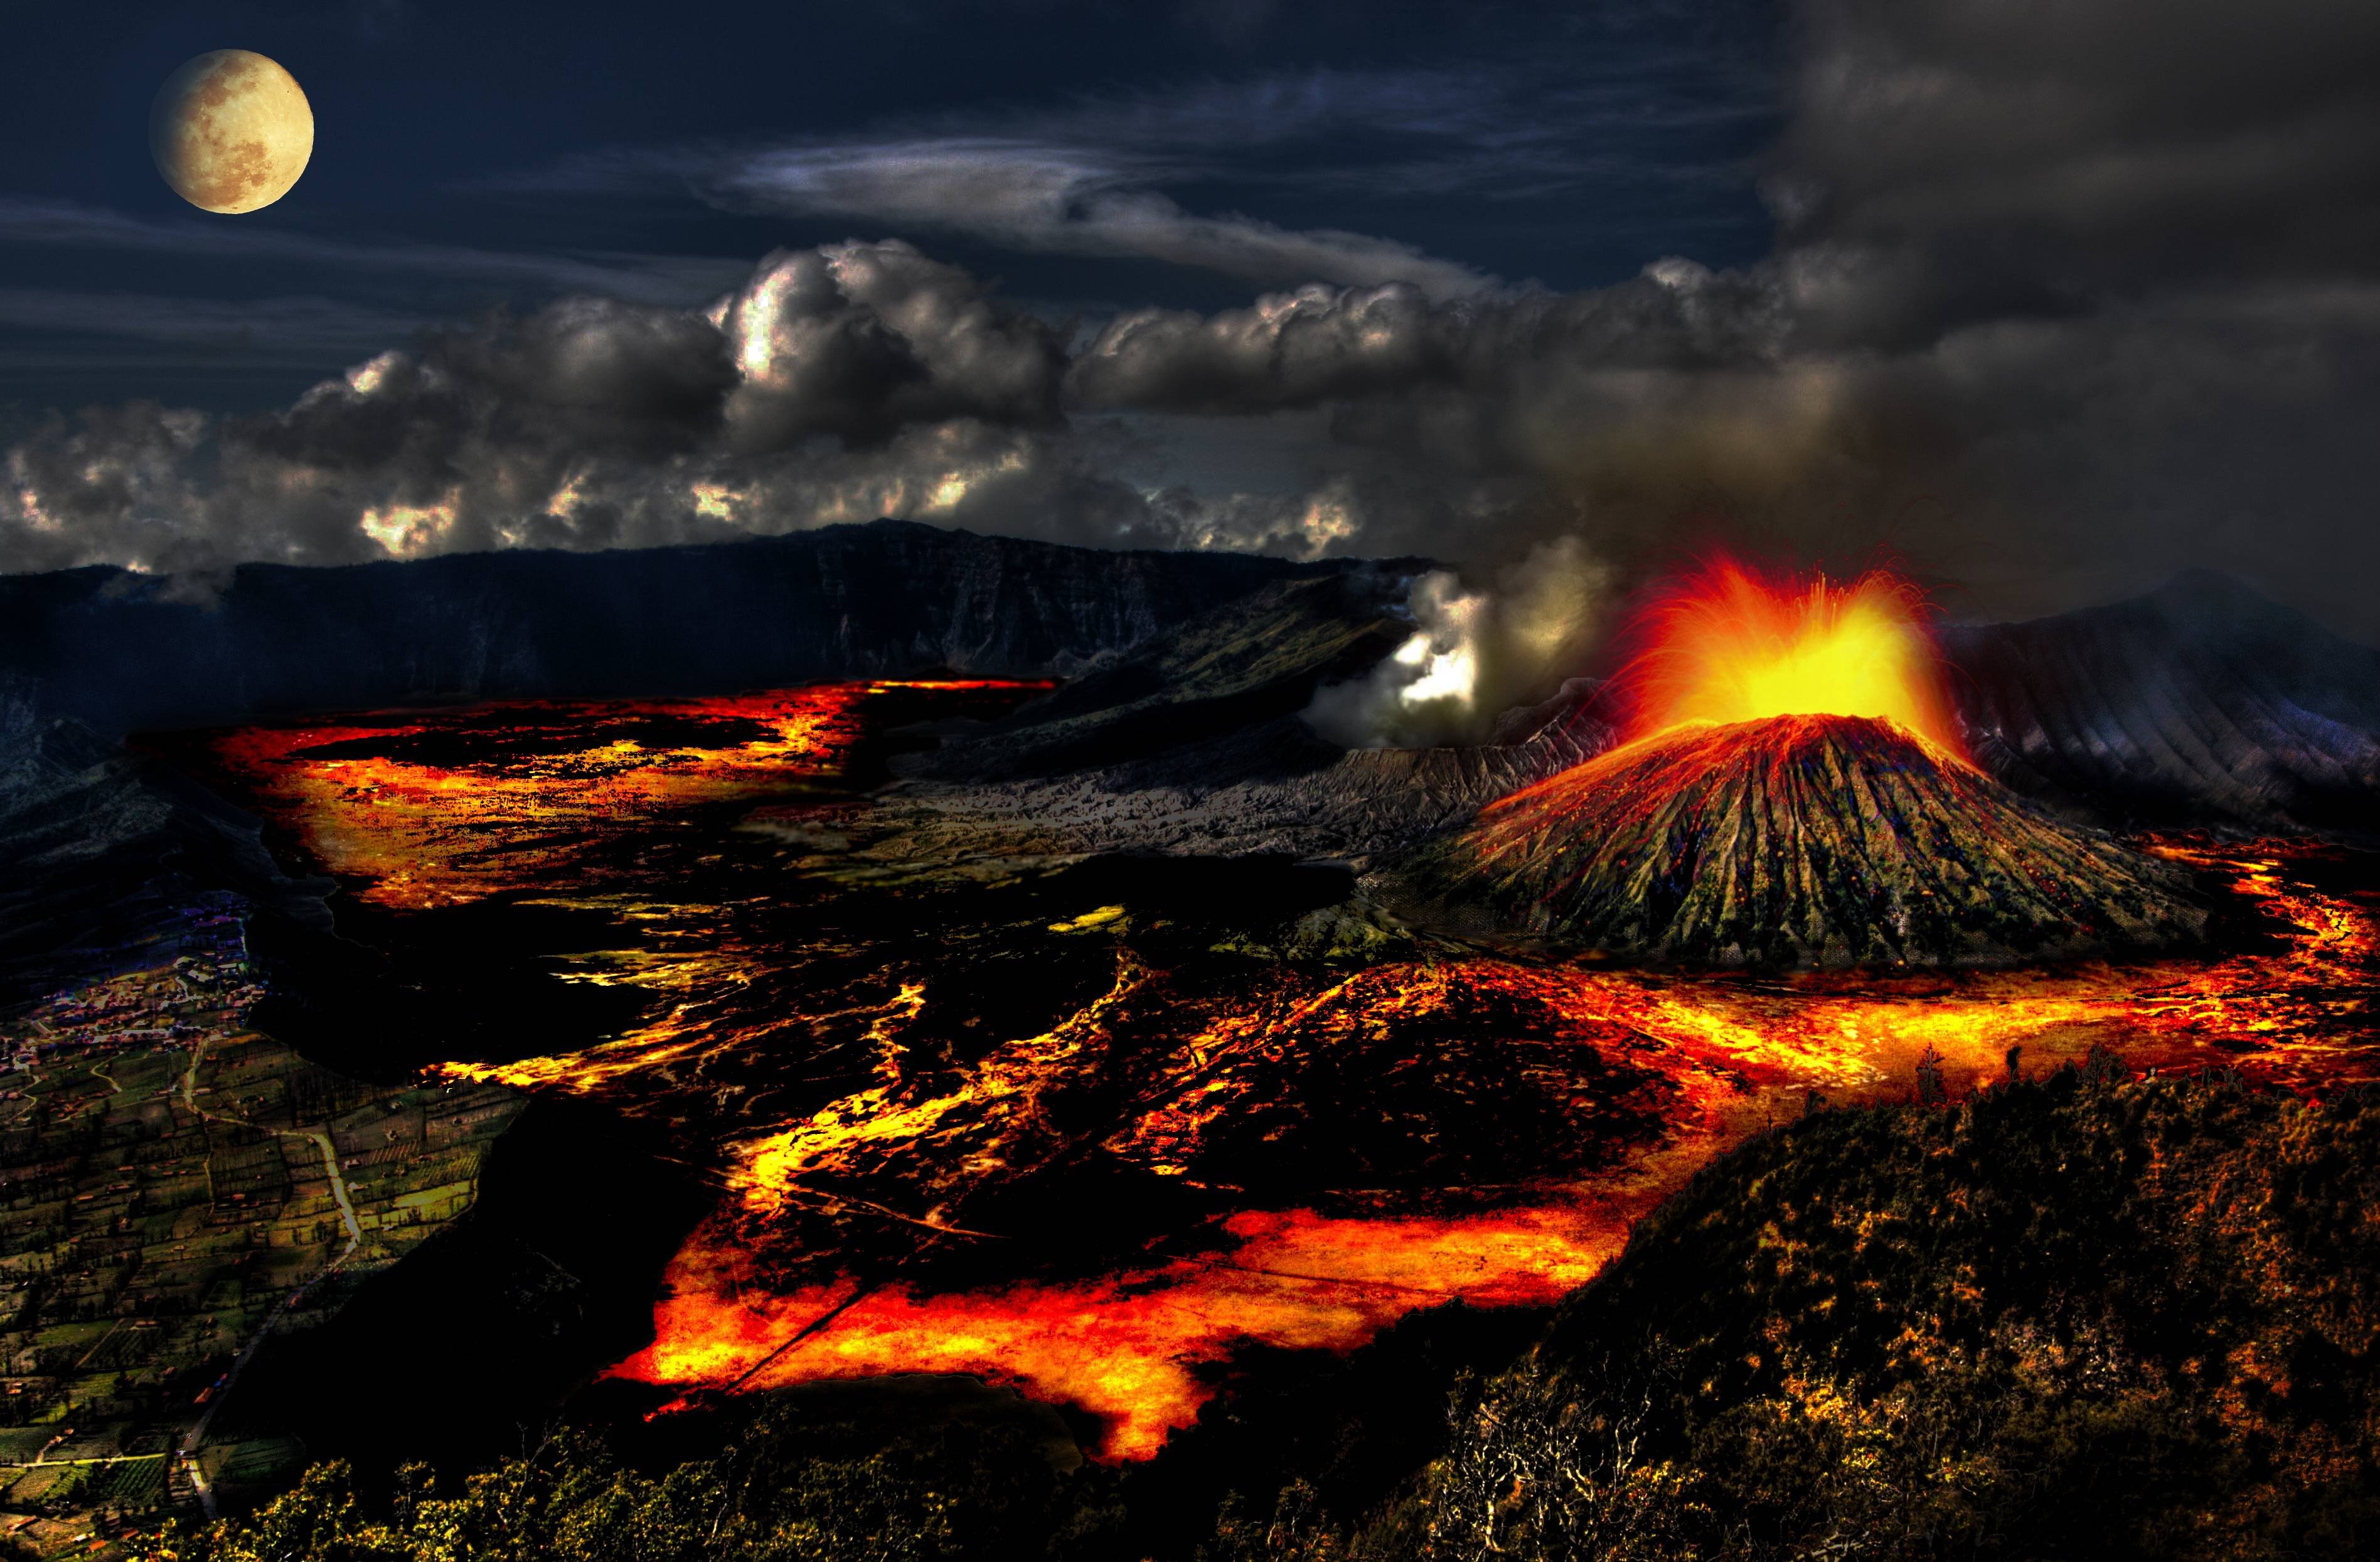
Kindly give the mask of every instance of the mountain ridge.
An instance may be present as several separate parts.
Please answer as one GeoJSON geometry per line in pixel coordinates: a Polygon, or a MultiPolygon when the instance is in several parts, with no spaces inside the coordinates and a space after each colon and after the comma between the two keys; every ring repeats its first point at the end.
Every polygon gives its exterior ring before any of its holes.
{"type": "Polygon", "coordinates": [[[518,550],[326,567],[244,564],[208,598],[192,594],[188,583],[101,567],[0,579],[0,670],[44,684],[52,707],[106,734],[228,723],[273,714],[492,698],[686,694],[938,670],[989,676],[1072,676],[1169,628],[1274,580],[1332,575],[1356,567],[1350,561],[1304,563],[1244,554],[1101,550],[976,534],[905,521],[882,520],[728,543],[599,553],[518,550]]]}
{"type": "Polygon", "coordinates": [[[2022,622],[1946,628],[1940,635],[1961,726],[1974,758],[2019,792],[2121,824],[2221,824],[2372,832],[2380,817],[2380,651],[2349,641],[2229,576],[2190,570],[2143,596],[2022,622]]]}

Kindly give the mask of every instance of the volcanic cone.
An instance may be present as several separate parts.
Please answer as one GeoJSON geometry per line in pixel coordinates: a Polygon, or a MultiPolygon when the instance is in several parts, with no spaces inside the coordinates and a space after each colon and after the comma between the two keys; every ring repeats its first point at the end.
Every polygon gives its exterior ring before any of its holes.
{"type": "Polygon", "coordinates": [[[1453,921],[1659,962],[1761,967],[1999,965],[2194,942],[2205,924],[2180,871],[2058,819],[1888,720],[1800,714],[1678,728],[1600,755],[1488,806],[1467,829],[1427,847],[1399,875],[1406,891],[1453,921]]]}

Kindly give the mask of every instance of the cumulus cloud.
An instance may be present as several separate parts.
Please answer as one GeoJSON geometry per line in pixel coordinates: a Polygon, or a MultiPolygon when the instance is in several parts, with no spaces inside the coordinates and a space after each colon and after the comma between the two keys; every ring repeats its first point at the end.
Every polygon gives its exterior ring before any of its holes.
{"type": "Polygon", "coordinates": [[[706,318],[725,337],[740,379],[725,409],[735,447],[763,450],[811,433],[831,433],[851,442],[880,441],[903,425],[972,417],[998,422],[1044,426],[1056,422],[1063,355],[1053,332],[1039,321],[993,303],[966,272],[929,259],[903,243],[841,246],[774,256],[743,290],[714,306],[706,318]]]}
{"type": "Polygon", "coordinates": [[[1272,553],[1305,559],[1320,558],[1378,531],[1354,482],[1342,473],[1308,491],[1287,494],[1229,493],[1205,495],[1184,485],[1169,488],[1148,496],[1148,531],[1171,546],[1272,553]]]}
{"type": "MultiPolygon", "coordinates": [[[[1074,391],[1087,404],[1214,413],[1258,410],[1394,397],[1437,386],[1508,403],[1572,372],[1713,367],[1773,360],[1783,345],[1786,323],[1773,280],[1765,274],[1717,275],[1690,262],[1670,260],[1618,287],[1565,296],[1536,289],[1512,296],[1439,301],[1404,284],[1359,288],[1315,286],[1260,299],[1253,307],[1209,315],[1159,310],[1129,311],[1108,323],[1078,357],[1072,371],[1074,391]]],[[[1485,421],[1506,422],[1508,409],[1488,409],[1485,421]]]]}
{"type": "Polygon", "coordinates": [[[1802,0],[1800,63],[1778,178],[1791,240],[1923,247],[1932,263],[1971,283],[2028,281],[2046,288],[2152,283],[2256,270],[2367,270],[2380,256],[2380,214],[2368,196],[2380,156],[2380,10],[2324,0],[2089,0],[2050,6],[2012,6],[1997,0],[1802,0]]]}
{"type": "Polygon", "coordinates": [[[209,569],[246,558],[333,563],[495,546],[603,546],[694,540],[896,514],[1105,540],[1141,507],[1132,491],[1086,470],[1054,430],[1063,356],[1049,326],[994,302],[972,276],[892,241],[777,253],[706,311],[585,297],[427,334],[411,348],[383,351],[272,413],[225,419],[140,403],[51,419],[10,451],[0,502],[0,559],[19,569],[112,561],[154,570],[209,569]]]}

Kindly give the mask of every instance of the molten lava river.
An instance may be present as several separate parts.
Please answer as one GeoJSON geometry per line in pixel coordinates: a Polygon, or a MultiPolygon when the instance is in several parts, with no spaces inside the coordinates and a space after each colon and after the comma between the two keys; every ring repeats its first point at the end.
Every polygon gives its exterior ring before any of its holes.
{"type": "Polygon", "coordinates": [[[245,729],[208,738],[214,765],[352,897],[342,928],[480,914],[483,929],[559,909],[597,933],[537,961],[553,994],[605,988],[626,1018],[589,1033],[537,1030],[439,1066],[445,1074],[583,1097],[657,1131],[717,1186],[717,1204],[671,1263],[647,1348],[611,1372],[685,1396],[907,1373],[974,1373],[1097,1418],[1097,1457],[1142,1459],[1196,1418],[1251,1346],[1349,1351],[1417,1309],[1548,1303],[1597,1273],[1642,1216],[1730,1145],[1815,1105],[1909,1100],[1929,1053],[1952,1096],[2107,1047],[2132,1070],[2223,1067],[2312,1093],[2380,1074],[2372,1008],[2380,877],[2370,860],[2311,842],[2151,840],[2224,907],[2225,953],[2183,961],[1938,976],[1686,977],[1443,946],[1363,966],[1280,958],[1260,931],[1346,897],[1345,875],[1269,863],[1039,859],[928,862],[880,846],[868,767],[901,726],[998,712],[1033,690],[1021,686],[871,684],[693,702],[515,704],[245,729]]]}

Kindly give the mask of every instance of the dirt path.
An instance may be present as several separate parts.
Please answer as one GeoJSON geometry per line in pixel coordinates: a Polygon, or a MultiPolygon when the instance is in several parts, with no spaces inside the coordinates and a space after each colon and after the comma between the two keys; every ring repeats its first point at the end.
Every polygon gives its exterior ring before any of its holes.
{"type": "Polygon", "coordinates": [[[232,1124],[285,1137],[309,1140],[321,1150],[327,1178],[347,1237],[345,1247],[316,1278],[297,1288],[262,1322],[212,1393],[205,1409],[183,1440],[176,1453],[210,1520],[216,1516],[216,1501],[198,1455],[213,1415],[230,1393],[281,1314],[298,1303],[321,1281],[350,1259],[360,1246],[364,1236],[346,1186],[339,1169],[334,1143],[325,1129],[266,1129],[243,1118],[210,1111],[195,1103],[196,1080],[205,1054],[203,1043],[192,1051],[190,1066],[182,1078],[182,1099],[189,1110],[204,1120],[232,1124]]]}

